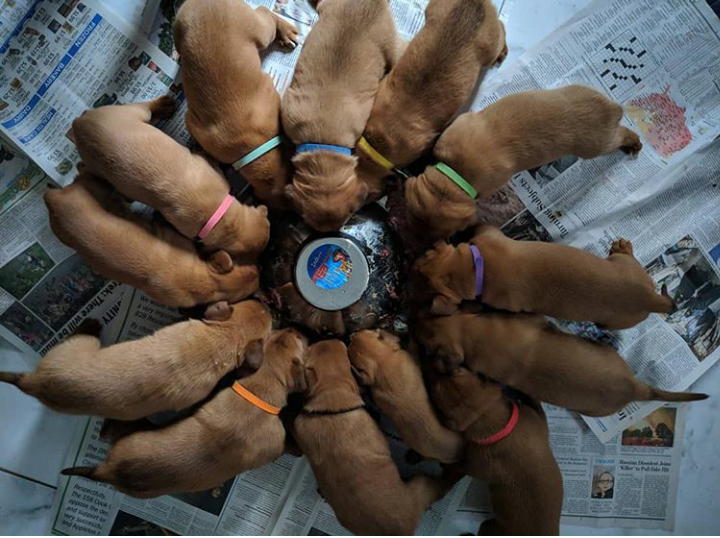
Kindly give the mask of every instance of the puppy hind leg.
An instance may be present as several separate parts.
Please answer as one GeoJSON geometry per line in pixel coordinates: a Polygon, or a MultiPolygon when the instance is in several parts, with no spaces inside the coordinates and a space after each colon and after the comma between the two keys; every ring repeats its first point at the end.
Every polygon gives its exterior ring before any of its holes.
{"type": "Polygon", "coordinates": [[[299,39],[299,34],[296,27],[270,11],[264,7],[259,7],[254,11],[257,17],[258,39],[258,49],[263,50],[269,47],[276,40],[280,45],[291,49],[296,47],[299,39]]]}
{"type": "Polygon", "coordinates": [[[619,238],[611,244],[610,252],[610,256],[614,254],[625,254],[634,257],[633,245],[630,241],[623,238],[619,238]]]}

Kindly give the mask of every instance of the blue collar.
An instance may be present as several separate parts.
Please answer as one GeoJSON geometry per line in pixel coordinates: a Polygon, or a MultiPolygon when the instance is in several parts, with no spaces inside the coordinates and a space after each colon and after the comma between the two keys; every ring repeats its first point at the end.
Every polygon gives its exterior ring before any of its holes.
{"type": "Polygon", "coordinates": [[[296,149],[296,153],[310,152],[315,151],[329,151],[338,153],[350,156],[352,154],[352,150],[353,149],[337,145],[325,144],[306,143],[297,145],[296,149]]]}

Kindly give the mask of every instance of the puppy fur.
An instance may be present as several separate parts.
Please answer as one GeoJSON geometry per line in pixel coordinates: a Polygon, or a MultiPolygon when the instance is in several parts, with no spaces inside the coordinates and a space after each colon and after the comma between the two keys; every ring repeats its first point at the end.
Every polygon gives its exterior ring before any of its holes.
{"type": "Polygon", "coordinates": [[[192,241],[181,235],[168,225],[146,220],[129,212],[107,184],[90,174],[81,166],[82,171],[72,184],[62,189],[48,189],[44,198],[53,232],[62,242],[77,251],[92,268],[104,276],[140,289],[159,302],[169,306],[188,307],[220,301],[236,302],[250,295],[259,286],[259,272],[255,265],[235,265],[227,252],[218,251],[207,261],[199,256],[192,241]]]}
{"type": "MultiPolygon", "coordinates": [[[[126,197],[146,204],[156,209],[185,237],[194,239],[227,196],[230,188],[223,175],[202,156],[192,153],[169,136],[150,124],[151,119],[165,118],[172,114],[175,105],[170,97],[162,97],[151,102],[109,106],[87,111],[74,121],[72,128],[78,151],[89,171],[107,181],[126,197]]],[[[234,199],[227,212],[202,242],[203,248],[210,252],[225,250],[237,261],[253,261],[264,249],[269,238],[269,225],[266,206],[250,207],[234,199]]]]}
{"type": "Polygon", "coordinates": [[[135,420],[158,412],[182,410],[206,397],[221,378],[244,362],[246,347],[253,341],[266,339],[271,329],[271,316],[269,311],[258,301],[246,301],[230,306],[223,302],[209,307],[204,320],[189,320],[163,328],[150,336],[101,348],[101,341],[95,335],[79,334],[70,337],[51,350],[39,364],[35,372],[23,374],[0,374],[0,380],[11,383],[56,411],[73,414],[91,414],[119,420],[135,420]]]}
{"type": "Polygon", "coordinates": [[[345,345],[338,340],[328,340],[311,345],[306,356],[307,400],[303,414],[299,415],[294,424],[294,437],[311,464],[322,495],[332,507],[341,524],[356,535],[412,535],[424,510],[431,504],[441,498],[448,489],[441,480],[422,475],[405,482],[401,478],[383,434],[368,413],[363,409],[333,415],[305,413],[341,411],[362,405],[358,387],[353,377],[345,345]]]}
{"type": "MultiPolygon", "coordinates": [[[[504,26],[498,18],[496,9],[489,0],[431,0],[425,11],[425,25],[412,40],[394,68],[381,83],[364,134],[369,143],[395,166],[406,166],[417,160],[430,148],[471,94],[482,69],[503,60],[507,54],[504,26]]],[[[385,190],[384,179],[390,172],[370,158],[362,148],[358,148],[358,177],[368,185],[370,201],[379,198],[385,190]]]]}
{"type": "Polygon", "coordinates": [[[550,448],[546,417],[540,406],[519,403],[519,420],[510,435],[491,445],[479,445],[475,440],[487,439],[507,425],[511,415],[511,404],[500,385],[480,378],[465,368],[460,368],[448,375],[430,375],[429,391],[444,416],[449,427],[464,435],[468,445],[464,465],[465,471],[474,478],[488,483],[495,518],[482,523],[482,535],[558,535],[563,495],[562,476],[550,448]]]}
{"type": "MultiPolygon", "coordinates": [[[[232,164],[281,132],[280,117],[280,98],[269,75],[262,71],[259,52],[266,49],[274,42],[293,49],[298,41],[297,29],[264,7],[254,10],[245,3],[234,0],[189,0],[182,5],[174,24],[175,45],[180,54],[183,86],[188,103],[186,122],[188,130],[204,149],[220,162],[232,164]]],[[[284,188],[290,181],[292,174],[289,149],[281,145],[240,170],[242,174],[252,186],[257,198],[272,208],[286,208],[284,188]]]]}
{"type": "MultiPolygon", "coordinates": [[[[619,150],[636,155],[643,147],[637,134],[619,124],[623,115],[623,108],[592,88],[574,85],[552,90],[542,90],[520,93],[505,97],[477,113],[467,113],[460,116],[445,130],[434,148],[434,156],[452,168],[477,189],[479,198],[486,198],[505,185],[515,173],[542,165],[569,154],[588,159],[619,150]]],[[[418,229],[436,238],[447,237],[477,222],[476,202],[450,179],[430,165],[423,174],[407,181],[405,194],[409,217],[418,229]]]]}
{"type": "Polygon", "coordinates": [[[454,313],[463,300],[475,300],[476,287],[475,266],[470,245],[476,245],[484,258],[485,285],[479,300],[494,308],[515,312],[531,312],[574,321],[591,321],[609,330],[630,328],[644,320],[653,312],[671,313],[675,306],[668,294],[657,294],[653,281],[633,255],[632,243],[622,238],[614,242],[607,258],[603,259],[579,249],[553,243],[513,241],[493,226],[482,226],[470,243],[463,243],[456,247],[441,242],[414,265],[418,275],[416,290],[431,297],[433,315],[446,315],[454,313]]]}
{"type": "MultiPolygon", "coordinates": [[[[318,4],[319,20],[306,39],[292,82],[282,97],[281,112],[284,130],[294,143],[322,143],[354,148],[366,125],[381,80],[395,63],[398,49],[394,24],[387,0],[323,0],[318,4]]],[[[309,225],[320,231],[338,230],[362,205],[367,197],[367,186],[358,180],[355,172],[357,157],[327,151],[297,153],[293,159],[295,174],[287,192],[295,208],[309,225]]]]}
{"type": "MultiPolygon", "coordinates": [[[[111,484],[120,491],[135,497],[148,498],[176,492],[200,491],[212,488],[241,473],[268,464],[282,455],[285,447],[285,431],[279,416],[268,414],[239,395],[231,388],[225,388],[189,417],[167,427],[134,433],[121,438],[110,450],[106,461],[97,467],[78,467],[63,470],[64,475],[76,475],[111,484]]],[[[294,330],[284,330],[273,333],[265,345],[263,358],[262,345],[258,340],[252,347],[260,351],[257,361],[262,363],[257,372],[239,381],[241,385],[266,402],[280,408],[286,406],[288,393],[301,391],[306,387],[302,363],[307,345],[306,339],[294,330]]]]}
{"type": "Polygon", "coordinates": [[[348,351],[353,373],[362,385],[369,387],[374,401],[383,413],[389,417],[408,446],[424,456],[445,463],[452,463],[461,459],[464,452],[464,442],[460,436],[444,427],[437,418],[424,385],[420,365],[412,355],[401,348],[398,338],[383,330],[375,331],[366,330],[353,335],[348,351]]]}
{"type": "Polygon", "coordinates": [[[562,332],[552,327],[544,317],[535,315],[496,313],[470,314],[461,312],[447,317],[420,320],[415,334],[443,371],[452,371],[463,363],[472,371],[519,390],[537,400],[549,403],[590,416],[605,416],[618,411],[633,401],[661,400],[666,401],[691,401],[705,399],[708,395],[685,392],[670,392],[651,387],[637,380],[627,364],[612,347],[562,332]]]}

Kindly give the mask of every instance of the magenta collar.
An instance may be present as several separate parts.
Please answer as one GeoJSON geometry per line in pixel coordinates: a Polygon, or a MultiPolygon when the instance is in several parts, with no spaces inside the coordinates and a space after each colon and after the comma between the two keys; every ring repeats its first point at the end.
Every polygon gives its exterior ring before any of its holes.
{"type": "Polygon", "coordinates": [[[474,266],[475,272],[475,281],[476,285],[475,288],[476,298],[482,295],[484,284],[484,260],[481,254],[479,249],[474,245],[470,245],[470,249],[472,253],[473,257],[474,266]]]}
{"type": "Polygon", "coordinates": [[[223,200],[217,209],[200,231],[197,236],[198,240],[203,240],[214,228],[224,216],[235,199],[232,194],[228,194],[223,200]]]}

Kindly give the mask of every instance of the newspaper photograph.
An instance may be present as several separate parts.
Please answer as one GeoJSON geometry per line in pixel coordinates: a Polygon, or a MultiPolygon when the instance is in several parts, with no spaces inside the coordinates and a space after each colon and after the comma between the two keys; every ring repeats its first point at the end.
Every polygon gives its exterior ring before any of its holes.
{"type": "MultiPolygon", "coordinates": [[[[561,471],[564,487],[564,498],[561,523],[570,525],[673,530],[686,410],[686,405],[671,404],[660,407],[639,421],[627,427],[617,436],[603,445],[576,414],[553,406],[544,405],[548,420],[551,447],[561,471]]],[[[492,516],[489,492],[486,484],[473,480],[464,495],[449,508],[454,514],[454,528],[476,533],[482,522],[492,516]]]]}

